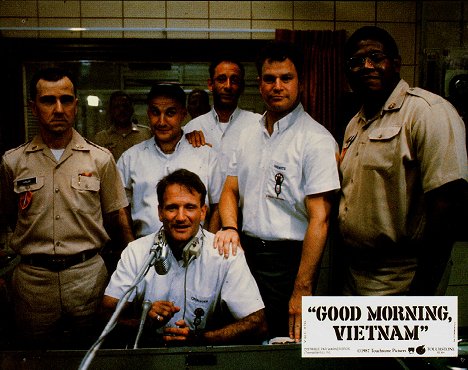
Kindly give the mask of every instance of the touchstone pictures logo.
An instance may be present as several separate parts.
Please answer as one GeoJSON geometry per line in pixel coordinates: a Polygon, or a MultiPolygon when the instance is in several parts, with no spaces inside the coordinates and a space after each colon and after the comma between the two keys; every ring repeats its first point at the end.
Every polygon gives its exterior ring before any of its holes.
{"type": "Polygon", "coordinates": [[[411,354],[415,352],[415,350],[417,354],[421,355],[425,354],[426,350],[424,345],[422,345],[417,347],[416,346],[416,350],[414,347],[410,347],[408,348],[408,352],[411,354]]]}

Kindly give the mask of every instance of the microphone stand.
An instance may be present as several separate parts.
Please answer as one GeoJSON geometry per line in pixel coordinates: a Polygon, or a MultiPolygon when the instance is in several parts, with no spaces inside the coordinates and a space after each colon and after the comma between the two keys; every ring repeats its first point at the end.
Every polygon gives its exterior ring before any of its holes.
{"type": "Polygon", "coordinates": [[[142,307],[143,307],[139,326],[138,332],[135,340],[133,349],[137,349],[140,338],[142,334],[147,315],[152,306],[152,302],[149,300],[144,300],[142,307]]]}
{"type": "Polygon", "coordinates": [[[149,269],[154,263],[156,258],[157,252],[156,248],[151,248],[150,253],[144,263],[142,268],[122,298],[118,302],[114,312],[98,339],[87,352],[80,365],[79,370],[84,370],[88,369],[98,350],[106,337],[111,331],[115,327],[118,318],[121,312],[124,308],[131,294],[136,287],[138,283],[142,280],[149,270],[149,269]]]}

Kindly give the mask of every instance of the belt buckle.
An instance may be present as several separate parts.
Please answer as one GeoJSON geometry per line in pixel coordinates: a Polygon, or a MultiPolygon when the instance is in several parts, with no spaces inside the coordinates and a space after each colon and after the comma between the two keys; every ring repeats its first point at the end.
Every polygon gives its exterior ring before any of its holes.
{"type": "Polygon", "coordinates": [[[67,269],[68,265],[67,264],[67,258],[65,257],[61,257],[59,258],[54,258],[51,262],[51,266],[52,270],[58,272],[67,269]]]}

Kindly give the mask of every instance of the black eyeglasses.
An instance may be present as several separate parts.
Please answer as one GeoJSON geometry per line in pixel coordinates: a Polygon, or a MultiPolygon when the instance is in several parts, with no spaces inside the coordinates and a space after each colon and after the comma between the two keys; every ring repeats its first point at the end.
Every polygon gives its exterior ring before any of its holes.
{"type": "Polygon", "coordinates": [[[368,54],[364,56],[350,57],[347,61],[346,63],[348,68],[352,71],[356,71],[360,69],[365,65],[367,59],[374,67],[375,67],[381,64],[384,60],[388,58],[389,57],[385,54],[380,52],[374,52],[368,54]]]}

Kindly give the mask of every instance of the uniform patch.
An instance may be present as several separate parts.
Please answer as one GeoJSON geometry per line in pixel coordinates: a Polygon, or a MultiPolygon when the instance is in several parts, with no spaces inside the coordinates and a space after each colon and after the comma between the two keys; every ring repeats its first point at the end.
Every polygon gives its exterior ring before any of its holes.
{"type": "Polygon", "coordinates": [[[26,210],[30,205],[32,201],[33,194],[31,191],[21,192],[19,199],[19,208],[22,210],[26,210]]]}

